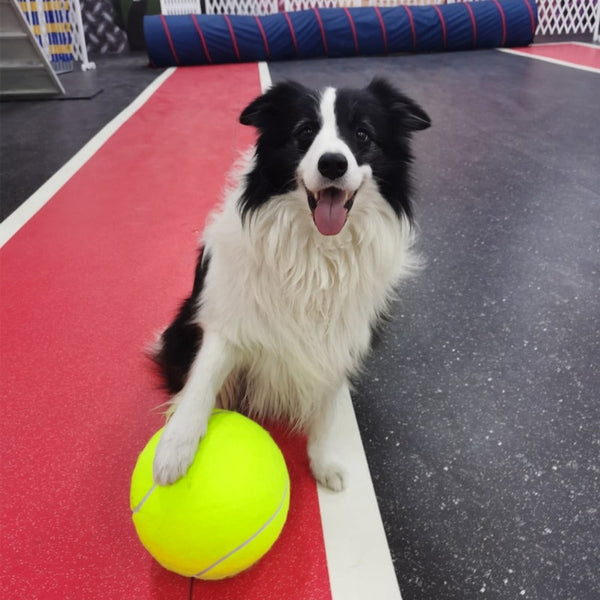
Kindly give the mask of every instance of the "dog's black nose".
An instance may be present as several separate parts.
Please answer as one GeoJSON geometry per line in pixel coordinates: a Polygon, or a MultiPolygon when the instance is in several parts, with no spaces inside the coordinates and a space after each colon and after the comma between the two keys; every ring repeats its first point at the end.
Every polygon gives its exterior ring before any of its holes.
{"type": "Polygon", "coordinates": [[[318,165],[318,170],[323,176],[329,179],[334,180],[342,176],[347,171],[348,165],[346,157],[340,153],[333,153],[329,152],[324,154],[319,158],[318,165]]]}

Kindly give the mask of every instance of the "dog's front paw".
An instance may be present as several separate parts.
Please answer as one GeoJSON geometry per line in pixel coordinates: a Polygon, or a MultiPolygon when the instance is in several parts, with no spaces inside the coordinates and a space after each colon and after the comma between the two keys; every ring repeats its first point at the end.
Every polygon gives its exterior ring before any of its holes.
{"type": "Polygon", "coordinates": [[[347,475],[345,470],[341,465],[336,462],[324,462],[313,460],[311,463],[311,470],[314,477],[321,485],[335,492],[339,492],[345,489],[346,485],[347,475]]]}
{"type": "Polygon", "coordinates": [[[185,475],[193,461],[203,432],[182,431],[171,420],[166,426],[158,443],[153,464],[153,475],[155,483],[163,486],[172,484],[185,475]]]}

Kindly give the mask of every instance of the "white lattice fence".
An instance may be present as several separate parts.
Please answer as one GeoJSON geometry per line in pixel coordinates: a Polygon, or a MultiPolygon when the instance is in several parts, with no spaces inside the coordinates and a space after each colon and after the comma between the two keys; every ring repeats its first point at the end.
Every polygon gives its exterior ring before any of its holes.
{"type": "Polygon", "coordinates": [[[314,7],[323,8],[352,7],[357,7],[362,5],[361,0],[285,0],[284,5],[284,11],[295,11],[316,8],[314,7]]]}
{"type": "Polygon", "coordinates": [[[308,9],[317,7],[322,8],[349,7],[347,8],[371,6],[388,7],[402,5],[419,5],[442,4],[444,0],[285,0],[284,5],[284,10],[289,11],[308,9]]]}
{"type": "Polygon", "coordinates": [[[78,0],[70,0],[71,8],[70,18],[73,35],[73,50],[74,58],[80,62],[81,68],[83,70],[94,70],[96,67],[95,63],[89,60],[85,38],[80,1],[78,0]]]}
{"type": "Polygon", "coordinates": [[[370,0],[367,2],[363,1],[363,5],[373,6],[388,7],[402,5],[423,5],[444,4],[448,2],[437,0],[370,0]]]}
{"type": "Polygon", "coordinates": [[[259,0],[255,1],[249,0],[206,0],[206,14],[240,14],[259,15],[270,14],[278,12],[278,0],[259,0]]]}
{"type": "MultiPolygon", "coordinates": [[[[423,5],[453,3],[457,0],[255,0],[205,0],[206,14],[246,14],[259,15],[275,13],[279,10],[294,11],[318,7],[322,8],[343,7],[411,5],[423,5]]],[[[539,23],[536,33],[547,35],[593,33],[598,40],[598,21],[600,17],[600,0],[537,0],[539,23]]],[[[161,0],[162,14],[198,14],[202,12],[201,0],[161,0]]]]}
{"type": "MultiPolygon", "coordinates": [[[[548,35],[580,34],[594,32],[600,15],[600,0],[537,0],[538,16],[538,26],[535,34],[548,35]]],[[[461,0],[446,0],[446,3],[452,3],[461,0]]]]}
{"type": "Polygon", "coordinates": [[[201,0],[160,0],[162,14],[170,15],[195,14],[237,14],[260,15],[275,13],[280,9],[278,0],[205,0],[205,8],[203,11],[201,0]]]}
{"type": "Polygon", "coordinates": [[[538,34],[575,34],[593,32],[598,13],[598,0],[579,0],[564,2],[557,0],[546,1],[538,2],[538,15],[539,23],[537,31],[538,34]]]}
{"type": "Polygon", "coordinates": [[[179,15],[198,14],[202,13],[200,0],[160,0],[161,10],[162,14],[169,15],[179,15]]]}

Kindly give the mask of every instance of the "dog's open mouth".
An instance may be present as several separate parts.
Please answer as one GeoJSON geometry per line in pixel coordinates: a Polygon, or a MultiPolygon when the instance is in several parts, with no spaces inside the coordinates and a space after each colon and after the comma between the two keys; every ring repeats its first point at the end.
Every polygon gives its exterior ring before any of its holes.
{"type": "Polygon", "coordinates": [[[313,193],[307,189],[308,202],[312,213],[314,222],[319,232],[323,235],[336,235],[341,231],[345,224],[350,210],[353,204],[356,192],[350,192],[334,187],[328,187],[313,193]]]}

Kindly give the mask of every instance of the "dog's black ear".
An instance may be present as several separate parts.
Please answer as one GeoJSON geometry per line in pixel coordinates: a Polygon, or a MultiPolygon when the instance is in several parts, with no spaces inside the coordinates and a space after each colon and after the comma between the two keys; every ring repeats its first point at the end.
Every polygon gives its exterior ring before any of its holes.
{"type": "Polygon", "coordinates": [[[240,123],[244,125],[249,125],[258,127],[261,120],[261,115],[269,108],[269,101],[265,93],[265,95],[260,96],[254,100],[244,109],[239,118],[240,123]]]}
{"type": "Polygon", "coordinates": [[[268,89],[265,93],[254,100],[244,109],[239,118],[240,122],[244,125],[250,125],[262,129],[280,115],[285,113],[293,100],[307,93],[306,87],[292,81],[286,81],[275,85],[268,89]]]}
{"type": "Polygon", "coordinates": [[[419,105],[409,98],[395,89],[390,83],[381,78],[374,78],[367,89],[385,106],[400,118],[401,123],[406,130],[411,131],[423,130],[431,126],[431,121],[428,115],[419,105]]]}

